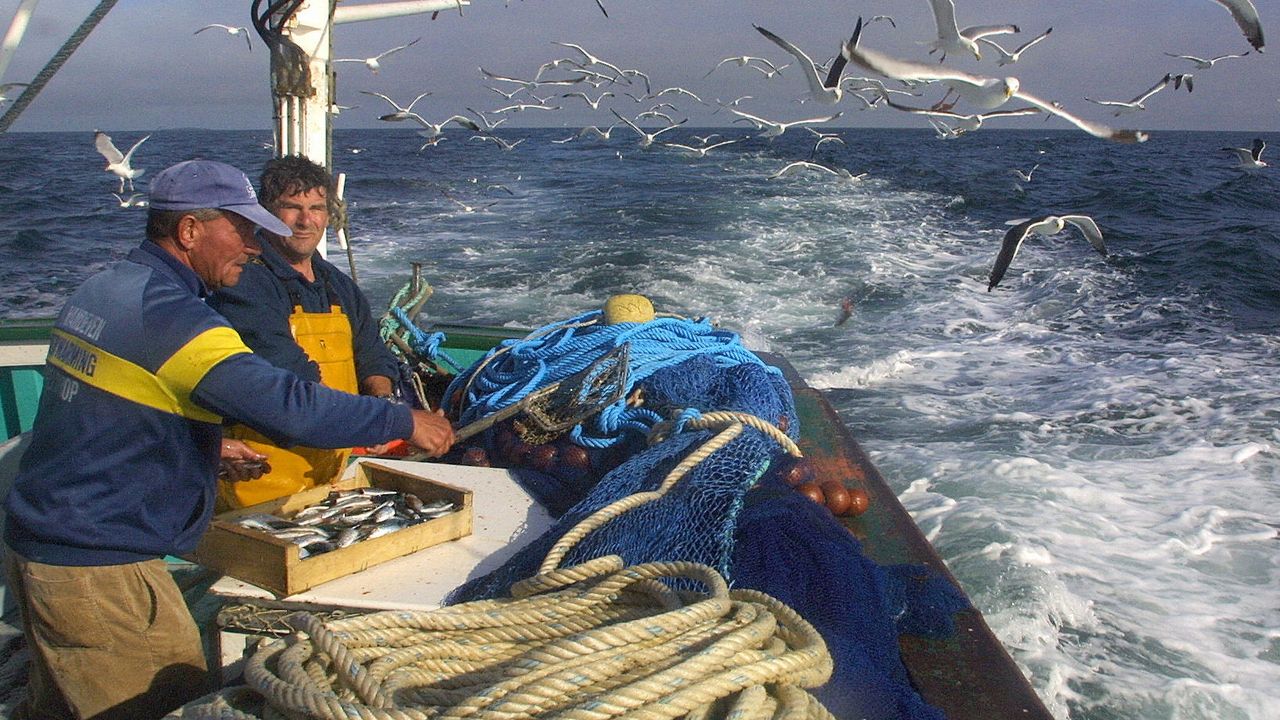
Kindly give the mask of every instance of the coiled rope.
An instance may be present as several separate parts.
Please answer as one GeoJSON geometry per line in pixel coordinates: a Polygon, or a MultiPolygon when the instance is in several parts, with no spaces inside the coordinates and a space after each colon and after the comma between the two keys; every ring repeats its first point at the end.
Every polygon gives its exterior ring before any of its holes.
{"type": "Polygon", "coordinates": [[[594,360],[626,343],[630,346],[627,386],[619,399],[600,410],[591,423],[578,424],[569,434],[573,442],[588,447],[606,448],[619,442],[627,431],[649,432],[662,418],[645,408],[628,406],[626,399],[634,387],[664,368],[672,367],[696,356],[708,356],[721,368],[753,363],[776,375],[781,371],[766,364],[742,345],[736,333],[714,328],[709,321],[674,317],[660,317],[645,323],[626,322],[610,325],[601,322],[603,313],[597,309],[541,329],[520,341],[506,341],[467,375],[457,377],[444,394],[463,427],[521,402],[526,396],[562,381],[587,368],[594,360]]]}
{"type": "MultiPolygon", "coordinates": [[[[431,611],[386,611],[328,622],[307,612],[290,616],[290,624],[301,631],[260,648],[245,666],[245,681],[286,717],[422,720],[429,718],[492,720],[552,716],[574,720],[701,718],[832,718],[831,714],[804,689],[825,683],[834,668],[824,641],[809,623],[774,598],[754,590],[730,590],[722,576],[707,565],[679,561],[646,563],[624,568],[620,556],[604,556],[567,568],[558,568],[560,560],[583,537],[628,510],[661,497],[699,463],[737,437],[749,423],[776,438],[787,437],[766,422],[745,414],[716,412],[683,419],[682,428],[722,428],[669,472],[656,491],[635,494],[598,510],[577,525],[551,549],[537,575],[514,585],[511,598],[475,601],[431,611]],[[666,583],[674,580],[693,581],[704,592],[676,592],[666,583]]],[[[232,717],[224,694],[215,703],[185,707],[175,718],[232,717]]]]}

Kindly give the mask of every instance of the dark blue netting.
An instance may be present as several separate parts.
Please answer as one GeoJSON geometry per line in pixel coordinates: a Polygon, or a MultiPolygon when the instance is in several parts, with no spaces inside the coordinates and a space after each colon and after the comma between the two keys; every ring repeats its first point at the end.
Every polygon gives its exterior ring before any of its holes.
{"type": "MultiPolygon", "coordinates": [[[[792,607],[824,636],[836,664],[832,679],[815,693],[837,716],[878,719],[941,720],[941,712],[925,703],[911,686],[898,652],[897,635],[904,631],[945,634],[953,631],[951,615],[968,604],[947,579],[923,566],[880,567],[865,557],[857,540],[825,509],[787,487],[768,470],[784,453],[774,438],[747,426],[739,436],[694,467],[660,499],[629,511],[583,538],[560,563],[566,567],[603,555],[619,554],[628,565],[674,559],[714,566],[733,586],[761,590],[792,607]]],[[[646,325],[584,327],[579,323],[590,315],[573,319],[573,326],[537,332],[498,362],[480,362],[455,380],[449,394],[489,414],[537,388],[538,383],[556,382],[590,365],[585,345],[606,353],[620,342],[631,343],[632,370],[623,399],[608,408],[614,419],[593,418],[564,436],[532,446],[521,439],[519,422],[498,426],[475,438],[476,449],[510,466],[521,484],[558,518],[555,525],[496,570],[466,582],[449,596],[448,603],[507,596],[513,583],[535,575],[551,548],[564,534],[600,508],[635,493],[656,490],[675,466],[719,431],[685,428],[679,420],[667,439],[649,447],[644,436],[658,418],[695,418],[699,412],[734,411],[753,415],[798,436],[799,426],[790,389],[781,373],[738,346],[737,337],[701,322],[682,325],[672,319],[646,331],[646,325]],[[589,463],[568,464],[551,461],[573,453],[589,458],[589,463]],[[557,352],[570,357],[573,370],[557,367],[557,352]],[[702,339],[709,339],[710,352],[697,351],[702,339]],[[501,383],[525,383],[519,391],[501,383]],[[486,372],[486,377],[471,381],[474,372],[486,372]],[[676,347],[664,358],[666,343],[676,347]]]]}
{"type": "Polygon", "coordinates": [[[731,576],[734,587],[762,590],[791,607],[812,624],[825,639],[836,666],[829,682],[812,692],[839,718],[942,720],[943,712],[925,703],[911,686],[899,655],[898,634],[919,629],[906,627],[903,620],[933,617],[933,626],[951,625],[951,614],[970,607],[964,597],[946,578],[924,566],[879,566],[864,556],[860,543],[830,513],[768,474],[747,496],[739,516],[731,576]],[[904,577],[932,579],[928,582],[904,582],[904,577]]]}

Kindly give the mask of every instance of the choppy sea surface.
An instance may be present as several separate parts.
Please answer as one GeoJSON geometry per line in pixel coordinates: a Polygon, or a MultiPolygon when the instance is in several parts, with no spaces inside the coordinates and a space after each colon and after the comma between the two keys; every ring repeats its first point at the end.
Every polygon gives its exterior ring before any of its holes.
{"type": "MultiPolygon", "coordinates": [[[[611,293],[642,292],[664,311],[711,318],[742,334],[749,347],[783,352],[812,386],[822,387],[1058,719],[1270,720],[1280,711],[1280,167],[1244,173],[1220,147],[1249,145],[1251,134],[1163,132],[1141,146],[1120,146],[1068,131],[987,131],[944,142],[921,130],[843,130],[843,146],[794,128],[772,142],[750,137],[695,158],[669,146],[641,149],[625,126],[606,141],[563,140],[577,129],[502,130],[513,151],[451,131],[440,144],[418,153],[420,139],[408,130],[338,130],[333,149],[335,169],[346,173],[356,274],[376,309],[384,307],[418,261],[436,292],[425,307],[430,321],[537,326],[597,307],[611,293]],[[1027,240],[999,287],[988,293],[987,278],[1009,220],[1047,214],[1088,213],[1101,226],[1110,255],[1103,259],[1075,231],[1027,240]],[[808,159],[867,175],[853,183],[816,170],[770,179],[785,163],[808,159]],[[838,327],[839,304],[851,298],[852,316],[838,327]]],[[[84,278],[127,253],[142,237],[144,212],[121,207],[89,133],[0,134],[0,317],[48,317],[84,278]]],[[[269,154],[265,132],[177,130],[156,132],[134,158],[145,180],[172,162],[198,156],[231,161],[255,177],[269,154]]],[[[659,140],[696,145],[695,135],[748,136],[737,127],[671,130],[659,140]]],[[[118,132],[116,143],[126,148],[141,136],[118,132]]]]}

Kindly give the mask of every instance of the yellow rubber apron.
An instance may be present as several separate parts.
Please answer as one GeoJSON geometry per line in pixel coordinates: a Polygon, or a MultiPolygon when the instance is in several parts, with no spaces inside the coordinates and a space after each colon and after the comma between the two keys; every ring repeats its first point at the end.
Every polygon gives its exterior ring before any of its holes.
{"type": "MultiPolygon", "coordinates": [[[[268,456],[271,472],[257,479],[239,482],[219,481],[219,500],[222,508],[239,508],[299,492],[337,479],[345,468],[351,449],[322,449],[297,446],[286,449],[277,446],[264,436],[243,425],[234,425],[224,430],[227,437],[243,440],[252,448],[268,456]]],[[[320,367],[320,381],[324,386],[354,394],[359,392],[355,369],[351,323],[339,304],[333,303],[329,312],[321,313],[304,312],[300,304],[295,304],[289,323],[296,343],[320,367]]]]}

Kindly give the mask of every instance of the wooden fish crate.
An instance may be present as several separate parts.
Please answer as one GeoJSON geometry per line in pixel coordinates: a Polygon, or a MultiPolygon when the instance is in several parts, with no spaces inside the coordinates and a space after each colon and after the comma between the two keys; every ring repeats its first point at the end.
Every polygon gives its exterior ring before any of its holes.
{"type": "Polygon", "coordinates": [[[259,504],[216,515],[198,546],[186,559],[271,591],[282,597],[294,594],[333,579],[359,572],[373,565],[471,534],[473,525],[472,491],[432,480],[420,478],[374,462],[358,463],[353,477],[259,504]],[[263,513],[288,519],[303,508],[324,500],[330,492],[371,486],[416,495],[425,503],[446,499],[458,506],[454,512],[377,537],[313,556],[300,557],[300,547],[285,540],[236,524],[235,519],[248,515],[263,513]]]}

